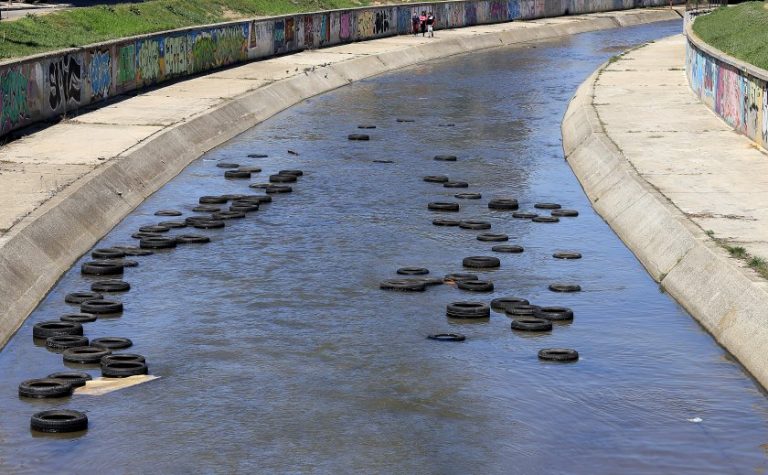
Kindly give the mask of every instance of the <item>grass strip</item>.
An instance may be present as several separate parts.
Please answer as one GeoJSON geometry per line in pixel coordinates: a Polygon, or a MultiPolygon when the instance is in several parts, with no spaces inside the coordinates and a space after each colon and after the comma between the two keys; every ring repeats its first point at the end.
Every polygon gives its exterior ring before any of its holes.
{"type": "Polygon", "coordinates": [[[698,17],[693,24],[693,30],[700,38],[710,45],[730,55],[763,69],[768,69],[768,14],[768,3],[762,2],[748,2],[730,7],[722,7],[709,14],[698,17]]]}

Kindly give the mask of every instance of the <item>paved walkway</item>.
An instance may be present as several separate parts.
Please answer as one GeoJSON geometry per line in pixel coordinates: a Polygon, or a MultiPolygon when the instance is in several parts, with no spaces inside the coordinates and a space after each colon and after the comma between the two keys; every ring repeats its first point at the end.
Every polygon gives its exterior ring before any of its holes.
{"type": "Polygon", "coordinates": [[[743,246],[752,255],[768,258],[768,154],[745,137],[739,134],[701,103],[689,87],[685,73],[685,39],[681,34],[635,50],[607,66],[596,80],[594,104],[607,134],[644,179],[659,191],[702,230],[735,246],[743,246]]]}

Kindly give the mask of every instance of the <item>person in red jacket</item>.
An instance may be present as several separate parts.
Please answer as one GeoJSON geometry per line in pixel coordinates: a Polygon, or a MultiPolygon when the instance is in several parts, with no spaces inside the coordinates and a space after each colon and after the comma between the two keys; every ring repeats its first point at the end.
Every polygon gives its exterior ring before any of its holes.
{"type": "Polygon", "coordinates": [[[426,36],[427,18],[426,11],[422,11],[420,17],[419,16],[420,28],[423,37],[426,36]]]}

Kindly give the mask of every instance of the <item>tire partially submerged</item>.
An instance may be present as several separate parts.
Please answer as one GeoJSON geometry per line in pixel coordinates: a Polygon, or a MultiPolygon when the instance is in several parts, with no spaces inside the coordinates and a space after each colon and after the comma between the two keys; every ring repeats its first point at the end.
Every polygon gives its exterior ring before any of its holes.
{"type": "Polygon", "coordinates": [[[579,355],[576,350],[565,348],[549,348],[547,349],[543,349],[538,352],[538,358],[542,360],[562,362],[570,362],[579,360],[579,355]]]}
{"type": "Polygon", "coordinates": [[[44,398],[56,398],[67,397],[71,395],[74,387],[68,382],[58,379],[46,378],[36,379],[26,380],[19,384],[18,393],[19,397],[43,399],[44,398]]]}
{"type": "Polygon", "coordinates": [[[38,412],[32,416],[30,424],[31,429],[38,432],[51,433],[65,433],[82,431],[88,429],[88,417],[83,413],[78,411],[70,410],[57,409],[38,412]]]}
{"type": "Polygon", "coordinates": [[[464,335],[456,333],[439,333],[437,334],[431,334],[426,337],[429,339],[439,341],[454,342],[458,342],[465,341],[466,337],[464,335]]]}
{"type": "Polygon", "coordinates": [[[447,305],[446,310],[446,316],[452,318],[468,319],[479,318],[486,318],[490,317],[490,308],[488,305],[481,302],[459,301],[447,305]]]}
{"type": "Polygon", "coordinates": [[[473,268],[482,268],[487,269],[492,268],[496,268],[500,267],[500,261],[498,258],[490,256],[473,256],[464,258],[462,262],[464,267],[473,268]]]}
{"type": "Polygon", "coordinates": [[[426,283],[417,279],[390,279],[381,282],[379,287],[383,290],[412,292],[415,291],[426,291],[426,283]]]}

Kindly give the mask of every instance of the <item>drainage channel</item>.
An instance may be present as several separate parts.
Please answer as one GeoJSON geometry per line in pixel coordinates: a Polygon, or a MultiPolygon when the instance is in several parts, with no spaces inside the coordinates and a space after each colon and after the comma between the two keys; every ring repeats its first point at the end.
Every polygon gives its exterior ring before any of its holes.
{"type": "Polygon", "coordinates": [[[86,300],[94,282],[105,277],[81,274],[93,258],[85,255],[61,280],[0,354],[2,417],[0,464],[4,473],[36,473],[85,466],[108,473],[381,472],[382,473],[744,473],[767,468],[763,446],[768,435],[764,393],[680,307],[664,294],[592,209],[562,155],[559,124],[568,100],[585,77],[618,50],[675,33],[680,29],[679,21],[586,34],[524,46],[462,56],[363,81],[297,105],[206,155],[152,196],[95,247],[137,246],[136,232],[157,233],[143,236],[155,254],[125,257],[139,264],[114,276],[130,284],[130,290],[115,293],[115,284],[97,286],[104,298],[124,307],[86,300]],[[62,354],[33,339],[35,325],[85,310],[103,312],[96,321],[81,323],[88,341],[115,346],[113,353],[141,354],[143,361],[127,358],[113,372],[139,372],[133,377],[91,381],[67,398],[18,397],[19,383],[61,371],[85,371],[97,380],[99,366],[64,363],[62,354]],[[30,429],[30,416],[43,410],[77,409],[88,416],[88,430],[53,435],[30,429]],[[229,209],[234,200],[246,217],[223,215],[225,227],[140,228],[207,214],[193,209],[202,205],[229,209]],[[202,196],[259,195],[280,189],[248,186],[273,181],[291,187],[257,209],[236,196],[228,196],[227,203],[199,203],[202,196]],[[195,233],[211,240],[172,245],[164,236],[195,233]],[[291,169],[305,172],[293,182],[291,169]]]}

